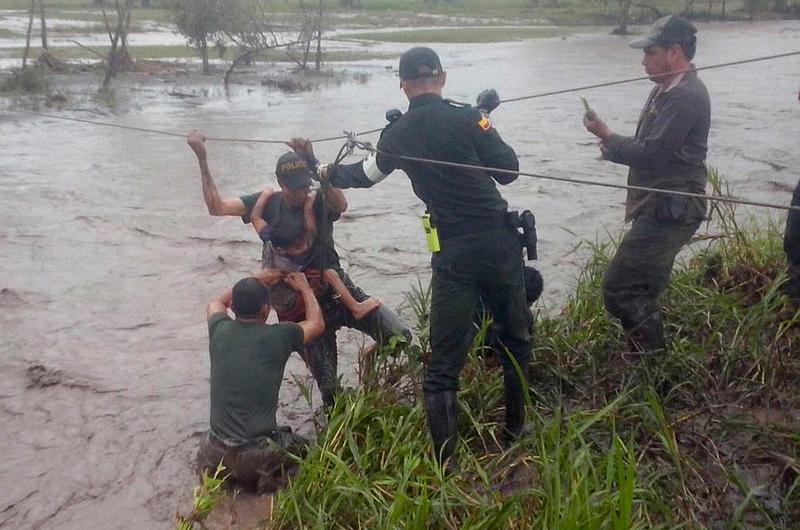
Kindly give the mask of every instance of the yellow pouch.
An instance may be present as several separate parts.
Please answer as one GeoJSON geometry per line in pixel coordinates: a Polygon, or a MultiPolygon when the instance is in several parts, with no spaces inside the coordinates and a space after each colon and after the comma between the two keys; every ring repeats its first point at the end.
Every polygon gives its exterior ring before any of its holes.
{"type": "Polygon", "coordinates": [[[426,212],[422,217],[422,223],[425,233],[428,250],[434,253],[441,251],[437,227],[432,225],[430,213],[426,212]]]}

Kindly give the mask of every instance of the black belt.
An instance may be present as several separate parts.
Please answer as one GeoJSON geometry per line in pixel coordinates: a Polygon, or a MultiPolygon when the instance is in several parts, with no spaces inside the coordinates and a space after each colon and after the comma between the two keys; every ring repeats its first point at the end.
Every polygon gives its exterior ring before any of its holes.
{"type": "Polygon", "coordinates": [[[441,226],[437,226],[440,241],[459,236],[486,231],[509,227],[509,222],[505,214],[496,216],[484,218],[485,217],[474,218],[455,224],[441,226]]]}
{"type": "Polygon", "coordinates": [[[261,445],[269,440],[275,441],[279,440],[280,435],[278,431],[274,430],[253,440],[239,441],[226,438],[218,435],[211,430],[208,430],[208,438],[211,443],[227,450],[241,451],[261,445]]]}

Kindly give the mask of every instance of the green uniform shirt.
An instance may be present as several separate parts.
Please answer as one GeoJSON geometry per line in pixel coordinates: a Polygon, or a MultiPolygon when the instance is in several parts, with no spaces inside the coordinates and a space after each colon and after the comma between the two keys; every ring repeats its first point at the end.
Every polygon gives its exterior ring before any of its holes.
{"type": "Polygon", "coordinates": [[[239,443],[249,442],[276,429],[276,413],[279,391],[286,363],[291,352],[300,350],[303,346],[303,332],[299,325],[287,322],[273,325],[237,322],[224,313],[216,313],[209,318],[210,384],[210,425],[213,432],[220,437],[239,443]]]}
{"type": "MultiPolygon", "coordinates": [[[[628,184],[639,186],[704,194],[706,190],[707,172],[705,163],[710,122],[710,103],[708,91],[694,70],[685,73],[678,83],[665,91],[657,87],[653,89],[641,114],[635,136],[627,137],[615,134],[605,144],[605,159],[629,166],[628,184]]],[[[706,207],[704,199],[671,197],[662,194],[629,189],[626,202],[626,221],[634,219],[644,212],[655,209],[662,203],[673,217],[687,221],[702,219],[705,215],[706,207]]]]}

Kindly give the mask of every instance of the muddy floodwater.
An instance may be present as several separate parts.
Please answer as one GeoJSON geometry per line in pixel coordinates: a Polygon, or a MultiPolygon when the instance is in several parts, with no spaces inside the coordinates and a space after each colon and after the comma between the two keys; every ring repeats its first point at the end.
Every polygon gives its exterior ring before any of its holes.
{"type": "MultiPolygon", "coordinates": [[[[203,204],[197,162],[183,139],[0,112],[0,485],[0,527],[12,529],[169,528],[176,510],[184,510],[195,481],[191,466],[198,438],[208,422],[208,371],[205,303],[222,289],[257,268],[260,246],[252,229],[237,219],[209,217],[203,204]]],[[[214,80],[151,76],[120,80],[118,113],[97,112],[94,104],[73,100],[60,115],[180,132],[199,127],[210,136],[279,139],[298,135],[321,137],[382,126],[386,109],[407,106],[389,60],[335,65],[351,74],[312,91],[290,94],[257,85],[235,87],[227,97],[214,80]],[[169,92],[200,94],[189,98],[172,97],[169,92]]],[[[786,204],[799,175],[800,60],[796,57],[701,72],[711,96],[713,117],[709,162],[730,178],[735,195],[786,204]]],[[[476,45],[436,45],[448,73],[447,96],[470,102],[481,89],[494,86],[506,98],[642,75],[639,51],[627,48],[625,40],[601,32],[519,42],[476,45]]],[[[334,231],[343,262],[357,283],[411,320],[403,295],[418,278],[428,281],[428,256],[418,218],[423,207],[400,172],[371,190],[347,191],[350,208],[334,231]]],[[[572,289],[590,243],[621,234],[624,192],[522,178],[501,190],[512,207],[536,212],[540,239],[539,264],[546,281],[541,310],[556,313],[572,289]]],[[[494,125],[519,154],[523,171],[624,183],[624,169],[598,160],[595,143],[582,127],[578,93],[502,105],[492,115],[494,125]]],[[[799,50],[800,22],[701,25],[697,66],[799,50]]],[[[252,192],[273,181],[274,160],[283,152],[281,145],[208,143],[210,166],[223,196],[252,192]]],[[[651,84],[645,81],[583,93],[595,110],[618,132],[631,134],[651,84]]],[[[282,392],[279,420],[304,433],[312,432],[311,408],[299,393],[295,380],[310,381],[302,362],[292,358],[282,392]]],[[[345,383],[355,383],[355,355],[364,340],[354,332],[340,333],[341,369],[345,383]]],[[[317,157],[330,161],[340,146],[335,142],[317,144],[317,157]]],[[[742,215],[782,218],[781,213],[741,208],[742,215]]],[[[372,50],[401,52],[407,45],[375,44],[372,50]]]]}

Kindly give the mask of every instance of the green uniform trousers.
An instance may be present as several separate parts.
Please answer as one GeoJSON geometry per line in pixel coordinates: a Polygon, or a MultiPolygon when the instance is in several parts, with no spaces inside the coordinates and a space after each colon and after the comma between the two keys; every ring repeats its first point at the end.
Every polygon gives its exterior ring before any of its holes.
{"type": "MultiPolygon", "coordinates": [[[[533,317],[525,299],[522,249],[518,234],[510,228],[498,228],[449,238],[441,242],[441,250],[432,256],[431,348],[432,352],[423,387],[426,392],[432,393],[457,390],[459,386],[459,374],[463,366],[468,348],[474,336],[473,320],[480,297],[493,316],[500,341],[510,352],[524,371],[531,357],[533,317]]],[[[515,374],[513,364],[506,355],[501,355],[505,375],[515,374]]]]}
{"type": "Polygon", "coordinates": [[[604,304],[609,313],[620,319],[624,329],[632,330],[654,313],[661,313],[657,298],[666,289],[675,258],[680,249],[690,241],[692,236],[701,224],[702,220],[685,221],[658,217],[655,212],[646,212],[634,220],[631,228],[625,235],[603,278],[604,304]]]}
{"type": "Polygon", "coordinates": [[[240,483],[254,487],[260,493],[269,493],[281,488],[285,485],[289,474],[293,473],[297,467],[296,462],[287,453],[303,457],[309,442],[305,438],[294,434],[287,428],[282,428],[243,446],[229,445],[209,431],[202,436],[197,456],[197,472],[205,471],[212,475],[221,461],[225,468],[224,475],[240,483]]]}

